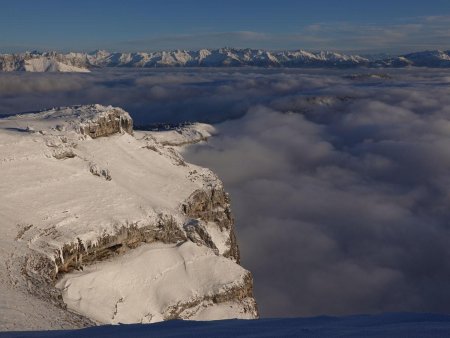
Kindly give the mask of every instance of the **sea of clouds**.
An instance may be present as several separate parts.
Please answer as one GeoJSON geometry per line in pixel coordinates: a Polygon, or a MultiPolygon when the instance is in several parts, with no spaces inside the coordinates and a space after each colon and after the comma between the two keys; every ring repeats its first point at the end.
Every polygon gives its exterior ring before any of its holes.
{"type": "Polygon", "coordinates": [[[195,121],[213,123],[218,131],[207,143],[193,146],[183,152],[188,161],[212,168],[222,179],[231,195],[243,265],[254,273],[255,294],[262,316],[295,316],[400,311],[450,312],[450,71],[425,69],[383,70],[294,70],[210,69],[136,70],[106,69],[87,74],[35,74],[13,73],[0,75],[0,115],[64,105],[99,103],[120,106],[131,112],[137,126],[147,126],[153,123],[195,121]],[[381,76],[368,76],[370,71],[381,76]]]}

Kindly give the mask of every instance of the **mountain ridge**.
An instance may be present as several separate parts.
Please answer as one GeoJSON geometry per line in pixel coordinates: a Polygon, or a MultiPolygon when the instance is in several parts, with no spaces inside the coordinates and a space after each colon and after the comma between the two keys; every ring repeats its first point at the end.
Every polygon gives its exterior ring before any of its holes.
{"type": "Polygon", "coordinates": [[[91,69],[101,67],[159,68],[182,67],[252,67],[275,68],[353,68],[358,67],[381,68],[386,67],[390,68],[419,67],[446,68],[450,67],[450,51],[435,50],[410,53],[397,56],[378,59],[373,59],[361,56],[327,51],[314,52],[303,50],[272,51],[260,49],[242,49],[225,47],[217,49],[183,50],[175,50],[151,52],[110,52],[103,50],[98,50],[91,52],[77,52],[61,53],[53,51],[49,52],[39,52],[35,51],[15,54],[0,54],[0,71],[72,72],[87,72],[91,69]]]}

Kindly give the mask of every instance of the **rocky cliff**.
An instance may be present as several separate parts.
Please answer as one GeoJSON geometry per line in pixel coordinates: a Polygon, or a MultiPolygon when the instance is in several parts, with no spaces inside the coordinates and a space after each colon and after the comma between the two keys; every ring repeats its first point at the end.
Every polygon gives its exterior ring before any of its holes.
{"type": "Polygon", "coordinates": [[[168,135],[162,137],[156,132],[133,131],[133,122],[128,113],[119,108],[92,105],[52,109],[41,113],[19,115],[0,120],[0,174],[4,179],[0,181],[0,233],[4,242],[0,255],[6,263],[5,269],[0,269],[2,284],[0,302],[7,305],[1,311],[0,329],[23,329],[85,326],[95,323],[113,323],[152,322],[176,318],[193,319],[257,318],[256,304],[253,298],[251,274],[239,265],[239,251],[234,230],[229,198],[220,181],[210,170],[186,163],[173,146],[168,135]],[[26,322],[11,314],[18,310],[31,318],[26,322]],[[51,316],[53,320],[44,325],[38,316],[51,316]]]}

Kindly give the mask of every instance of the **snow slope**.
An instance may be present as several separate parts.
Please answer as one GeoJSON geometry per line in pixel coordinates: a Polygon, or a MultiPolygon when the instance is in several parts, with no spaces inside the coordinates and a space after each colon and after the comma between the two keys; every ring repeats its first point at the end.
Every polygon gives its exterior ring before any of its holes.
{"type": "Polygon", "coordinates": [[[133,132],[131,116],[120,108],[92,105],[52,109],[39,113],[18,115],[0,120],[0,258],[7,264],[0,266],[0,330],[80,327],[91,324],[84,316],[101,323],[154,321],[175,318],[253,318],[257,316],[256,306],[252,296],[251,274],[238,265],[239,257],[228,198],[219,179],[209,170],[186,163],[175,149],[157,142],[157,132],[133,132]],[[107,289],[102,281],[126,269],[126,273],[107,289]],[[134,304],[136,311],[128,316],[119,307],[134,304]],[[62,298],[71,310],[83,316],[77,316],[64,311],[62,298]],[[171,287],[181,280],[186,288],[171,287]],[[225,235],[215,244],[216,232],[225,235]],[[212,237],[207,230],[212,227],[215,231],[212,237]],[[42,317],[50,317],[52,321],[42,321],[42,317]],[[212,267],[219,269],[211,275],[212,267]],[[150,290],[159,294],[152,297],[150,290]],[[109,296],[111,301],[103,303],[109,296]]]}
{"type": "Polygon", "coordinates": [[[213,306],[214,298],[227,293],[234,288],[242,288],[249,273],[229,259],[219,257],[211,250],[188,241],[180,244],[164,244],[158,243],[146,244],[114,260],[90,266],[81,271],[73,272],[64,276],[58,283],[57,287],[63,288],[63,299],[69,308],[101,323],[146,323],[162,321],[168,316],[195,319],[254,318],[253,314],[246,311],[242,304],[232,301],[221,306],[213,306]],[[179,303],[196,303],[183,312],[179,303]]]}

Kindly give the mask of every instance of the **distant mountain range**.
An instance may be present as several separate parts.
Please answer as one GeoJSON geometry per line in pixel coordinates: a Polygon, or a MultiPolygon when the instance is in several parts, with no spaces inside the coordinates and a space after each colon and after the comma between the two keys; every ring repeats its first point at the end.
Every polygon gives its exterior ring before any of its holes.
{"type": "Polygon", "coordinates": [[[290,51],[270,51],[255,49],[219,48],[221,49],[203,49],[195,51],[177,50],[170,51],[125,53],[121,52],[110,52],[101,50],[88,53],[81,53],[71,52],[66,54],[55,52],[28,52],[16,54],[0,54],[0,71],[66,72],[85,72],[98,67],[133,67],[137,68],[168,67],[235,67],[248,66],[272,68],[278,67],[295,68],[341,68],[364,67],[419,67],[450,68],[450,51],[426,51],[379,59],[324,51],[318,52],[310,52],[302,50],[290,51]]]}

